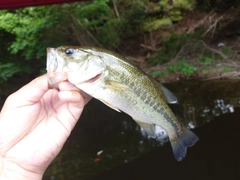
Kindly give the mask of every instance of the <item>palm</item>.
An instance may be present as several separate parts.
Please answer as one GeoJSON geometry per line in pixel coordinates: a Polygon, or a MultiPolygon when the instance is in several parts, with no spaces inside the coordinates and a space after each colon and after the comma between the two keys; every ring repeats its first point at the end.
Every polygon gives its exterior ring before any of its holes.
{"type": "MultiPolygon", "coordinates": [[[[80,94],[75,91],[75,103],[63,101],[64,97],[63,95],[61,99],[58,90],[49,90],[42,96],[40,101],[38,101],[38,94],[24,102],[22,102],[21,97],[18,102],[15,95],[10,96],[2,111],[0,125],[0,151],[3,156],[7,158],[14,159],[15,163],[23,165],[25,169],[34,170],[36,168],[44,170],[56,156],[61,149],[64,143],[70,134],[82,111],[84,106],[84,101],[80,94]]],[[[73,100],[69,99],[66,95],[65,99],[73,100]]],[[[38,91],[45,91],[41,89],[38,91]]]]}

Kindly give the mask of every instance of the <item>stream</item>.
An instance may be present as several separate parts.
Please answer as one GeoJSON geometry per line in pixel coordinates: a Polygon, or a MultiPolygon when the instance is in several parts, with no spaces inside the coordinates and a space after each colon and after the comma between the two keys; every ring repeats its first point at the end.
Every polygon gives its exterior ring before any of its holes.
{"type": "Polygon", "coordinates": [[[182,162],[177,162],[174,158],[166,132],[157,126],[158,137],[155,139],[150,138],[129,116],[123,113],[116,112],[102,103],[94,99],[87,105],[80,119],[59,155],[57,157],[48,168],[43,179],[50,180],[73,179],[90,179],[95,180],[102,179],[106,180],[111,179],[147,179],[151,178],[158,179],[182,179],[227,180],[240,179],[240,136],[239,132],[240,122],[240,80],[216,80],[212,81],[191,81],[167,84],[165,86],[174,93],[180,103],[169,106],[173,111],[179,120],[199,136],[200,140],[193,147],[188,148],[188,152],[185,158],[182,162]]]}

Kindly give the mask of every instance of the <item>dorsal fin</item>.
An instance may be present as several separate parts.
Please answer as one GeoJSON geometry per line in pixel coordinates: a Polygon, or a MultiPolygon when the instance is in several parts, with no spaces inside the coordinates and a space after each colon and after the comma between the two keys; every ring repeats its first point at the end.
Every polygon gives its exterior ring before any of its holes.
{"type": "Polygon", "coordinates": [[[169,90],[163,85],[159,83],[162,91],[163,91],[163,93],[166,99],[167,103],[171,104],[175,104],[179,102],[178,101],[177,99],[170,90],[169,90]]]}

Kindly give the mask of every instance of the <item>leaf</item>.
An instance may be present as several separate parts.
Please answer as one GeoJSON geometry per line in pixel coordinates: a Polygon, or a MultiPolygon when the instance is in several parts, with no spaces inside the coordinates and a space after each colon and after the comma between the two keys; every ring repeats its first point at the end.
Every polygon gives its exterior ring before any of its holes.
{"type": "Polygon", "coordinates": [[[21,71],[21,69],[13,63],[8,63],[4,64],[0,64],[0,82],[3,81],[9,80],[7,79],[11,77],[15,74],[21,71]]]}

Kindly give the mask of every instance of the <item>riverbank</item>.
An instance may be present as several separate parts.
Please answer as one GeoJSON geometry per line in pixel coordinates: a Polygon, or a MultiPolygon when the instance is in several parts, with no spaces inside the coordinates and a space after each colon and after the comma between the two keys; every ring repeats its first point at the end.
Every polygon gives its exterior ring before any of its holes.
{"type": "Polygon", "coordinates": [[[234,7],[223,13],[211,12],[207,13],[195,11],[186,15],[183,20],[173,25],[172,29],[163,29],[156,32],[151,32],[142,36],[127,40],[121,52],[128,54],[127,58],[131,59],[134,62],[148,74],[161,82],[166,82],[166,83],[184,80],[201,80],[224,79],[240,79],[240,33],[239,28],[240,24],[239,15],[239,7],[234,7]]]}

